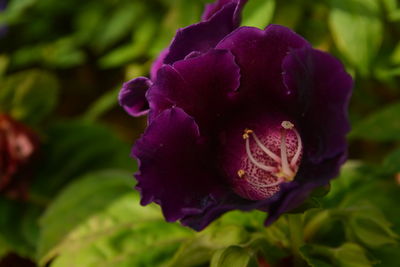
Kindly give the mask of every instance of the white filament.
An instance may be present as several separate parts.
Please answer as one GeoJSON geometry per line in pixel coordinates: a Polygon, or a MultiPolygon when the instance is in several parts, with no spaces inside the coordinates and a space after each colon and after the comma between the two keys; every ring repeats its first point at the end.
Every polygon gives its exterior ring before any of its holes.
{"type": "Polygon", "coordinates": [[[290,165],[292,168],[296,168],[296,164],[300,156],[302,149],[302,141],[300,136],[297,130],[295,129],[292,130],[295,132],[298,144],[296,152],[294,156],[291,161],[290,165]]]}
{"type": "Polygon", "coordinates": [[[250,150],[250,147],[249,138],[246,138],[246,152],[251,162],[255,165],[261,169],[266,171],[269,172],[275,172],[276,170],[276,168],[275,167],[267,166],[257,161],[253,156],[250,150]]]}
{"type": "Polygon", "coordinates": [[[281,163],[281,159],[274,153],[262,144],[262,143],[254,132],[252,134],[257,144],[262,150],[264,152],[269,156],[275,161],[278,163],[281,163]]]}

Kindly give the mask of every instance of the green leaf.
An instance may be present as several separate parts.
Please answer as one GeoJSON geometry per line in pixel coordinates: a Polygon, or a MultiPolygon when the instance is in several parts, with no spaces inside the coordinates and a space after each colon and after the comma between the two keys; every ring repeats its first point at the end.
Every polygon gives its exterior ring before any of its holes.
{"type": "Polygon", "coordinates": [[[236,225],[223,224],[221,221],[217,221],[207,228],[207,229],[188,240],[180,247],[179,251],[175,254],[173,259],[169,262],[168,266],[172,267],[175,266],[197,266],[209,262],[214,252],[221,248],[225,248],[232,245],[243,244],[249,241],[249,235],[243,227],[236,225]]]}
{"type": "Polygon", "coordinates": [[[335,43],[340,51],[359,71],[363,75],[368,75],[369,71],[382,42],[383,30],[383,25],[380,16],[380,11],[379,0],[332,0],[332,4],[329,22],[335,43]]]}
{"type": "Polygon", "coordinates": [[[40,264],[44,265],[55,257],[51,267],[82,266],[155,266],[167,260],[185,238],[191,235],[191,231],[176,224],[166,223],[157,207],[153,205],[146,207],[139,206],[139,196],[132,188],[134,183],[130,173],[118,171],[101,171],[89,174],[73,183],[62,192],[47,210],[41,220],[42,231],[40,235],[38,259],[40,264]]]}
{"type": "Polygon", "coordinates": [[[36,251],[36,244],[38,236],[38,219],[42,211],[42,208],[32,204],[22,203],[23,202],[9,200],[1,197],[0,200],[0,212],[2,215],[0,219],[0,242],[3,248],[0,250],[11,251],[25,257],[34,258],[36,251]]]}
{"type": "Polygon", "coordinates": [[[27,70],[7,77],[0,85],[0,105],[3,112],[7,112],[17,119],[32,123],[36,123],[52,112],[57,102],[58,94],[58,82],[52,74],[44,71],[34,70],[27,70]]]}
{"type": "Polygon", "coordinates": [[[244,8],[242,17],[243,17],[241,25],[244,26],[251,26],[260,28],[264,29],[268,25],[272,19],[274,13],[275,7],[275,0],[252,0],[247,3],[244,8]]]}
{"type": "Polygon", "coordinates": [[[249,252],[248,250],[238,246],[231,246],[229,247],[218,251],[212,256],[210,267],[244,267],[248,266],[249,263],[252,256],[249,252]]]}
{"type": "Polygon", "coordinates": [[[400,139],[400,120],[398,119],[400,116],[400,103],[396,103],[387,106],[382,109],[377,111],[358,123],[353,127],[353,131],[349,134],[351,138],[359,138],[376,141],[394,141],[400,139]]]}
{"type": "Polygon", "coordinates": [[[357,203],[353,206],[347,209],[353,210],[360,209],[357,211],[353,211],[350,216],[348,223],[345,223],[357,240],[369,247],[374,248],[390,244],[397,244],[398,235],[391,230],[391,224],[377,207],[372,206],[362,202],[361,203],[357,203]]]}
{"type": "Polygon", "coordinates": [[[386,157],[384,160],[383,165],[382,167],[386,174],[395,174],[400,172],[400,149],[398,149],[388,155],[386,157]]]}
{"type": "Polygon", "coordinates": [[[317,245],[306,245],[301,248],[301,254],[306,261],[313,267],[325,267],[329,266],[348,267],[369,267],[373,265],[366,255],[367,252],[360,246],[354,243],[345,243],[337,248],[333,248],[325,246],[317,245]]]}
{"type": "Polygon", "coordinates": [[[104,168],[122,168],[134,170],[136,165],[135,161],[129,157],[129,153],[131,145],[123,142],[109,129],[102,125],[86,121],[65,121],[56,123],[46,130],[47,137],[42,149],[44,155],[37,167],[37,173],[32,185],[32,190],[35,195],[46,197],[52,197],[61,187],[70,182],[84,173],[104,168]]]}

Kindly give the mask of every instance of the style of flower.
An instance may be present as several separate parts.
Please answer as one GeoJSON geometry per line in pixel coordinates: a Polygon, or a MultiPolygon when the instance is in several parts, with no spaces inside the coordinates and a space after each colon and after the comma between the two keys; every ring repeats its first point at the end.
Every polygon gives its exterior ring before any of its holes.
{"type": "Polygon", "coordinates": [[[137,188],[141,193],[141,203],[145,205],[154,202],[160,205],[167,221],[178,221],[194,229],[201,230],[225,212],[236,209],[243,210],[257,209],[268,212],[267,225],[277,219],[280,215],[301,205],[315,188],[327,185],[331,179],[337,175],[340,167],[345,160],[347,147],[345,136],[349,129],[347,109],[352,87],[352,80],[338,60],[326,53],[312,48],[306,40],[289,29],[278,25],[270,25],[264,30],[251,27],[239,27],[241,10],[246,1],[240,0],[221,0],[207,6],[200,23],[178,30],[170,46],[163,51],[152,67],[151,78],[139,77],[124,84],[119,97],[120,103],[131,116],[148,115],[148,127],[133,148],[132,155],[139,160],[139,172],[135,175],[138,182],[137,188]]]}

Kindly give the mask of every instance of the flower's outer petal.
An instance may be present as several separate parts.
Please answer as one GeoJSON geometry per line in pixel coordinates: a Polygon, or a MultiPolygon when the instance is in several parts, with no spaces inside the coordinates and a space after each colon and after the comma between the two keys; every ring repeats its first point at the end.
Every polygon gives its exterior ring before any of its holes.
{"type": "Polygon", "coordinates": [[[232,98],[232,96],[239,86],[240,74],[239,68],[235,62],[233,56],[229,51],[212,49],[206,53],[199,56],[192,57],[176,62],[172,65],[164,65],[157,74],[157,78],[154,84],[150,89],[147,96],[151,109],[150,120],[156,116],[165,109],[175,106],[182,108],[185,112],[194,117],[202,130],[211,125],[216,118],[220,117],[232,98]]]}
{"type": "Polygon", "coordinates": [[[214,3],[211,3],[206,5],[204,12],[202,16],[202,21],[206,21],[210,19],[211,18],[226,5],[230,3],[236,3],[236,9],[233,18],[233,26],[234,24],[236,28],[240,25],[241,15],[241,11],[245,4],[246,4],[247,0],[218,0],[214,3]]]}
{"type": "Polygon", "coordinates": [[[158,70],[162,67],[163,63],[164,60],[169,51],[169,49],[167,48],[163,50],[162,50],[158,57],[152,64],[150,72],[150,76],[151,80],[155,80],[158,70]]]}
{"type": "Polygon", "coordinates": [[[212,195],[220,189],[219,183],[220,179],[214,176],[216,172],[210,169],[211,165],[207,156],[203,147],[198,127],[193,118],[189,116],[180,108],[172,108],[164,111],[155,119],[151,123],[144,134],[137,142],[133,150],[133,156],[137,158],[139,162],[139,172],[135,175],[138,182],[137,188],[142,194],[141,204],[144,205],[154,202],[158,203],[162,208],[163,213],[167,221],[175,221],[180,219],[187,215],[200,213],[214,201],[212,195]]]}
{"type": "Polygon", "coordinates": [[[241,70],[241,85],[239,91],[246,96],[245,99],[253,101],[260,100],[264,103],[266,99],[272,99],[276,103],[284,102],[289,96],[291,92],[287,90],[282,81],[282,61],[291,49],[310,46],[308,42],[291,30],[285,27],[277,25],[269,25],[264,31],[253,27],[240,27],[225,38],[216,46],[217,48],[230,50],[234,55],[237,62],[241,70]]]}
{"type": "Polygon", "coordinates": [[[189,54],[194,51],[205,52],[212,48],[228,34],[238,26],[233,23],[233,19],[236,13],[241,10],[237,8],[240,3],[234,3],[237,1],[232,1],[221,7],[209,20],[195,24],[189,26],[178,30],[169,48],[169,51],[164,60],[163,64],[172,64],[177,61],[185,58],[189,54]]]}
{"type": "Polygon", "coordinates": [[[125,83],[124,84],[119,94],[119,101],[120,105],[124,108],[126,112],[132,116],[136,117],[144,115],[148,113],[149,106],[147,101],[145,95],[147,91],[152,84],[152,83],[148,78],[144,77],[139,77],[125,83]]]}
{"type": "Polygon", "coordinates": [[[291,51],[285,59],[283,63],[284,73],[284,82],[289,90],[295,91],[298,99],[298,107],[297,114],[300,114],[300,122],[303,142],[305,147],[305,158],[316,164],[344,153],[347,148],[346,135],[350,129],[347,111],[353,83],[351,76],[345,72],[343,65],[331,55],[311,48],[304,48],[291,51]]]}

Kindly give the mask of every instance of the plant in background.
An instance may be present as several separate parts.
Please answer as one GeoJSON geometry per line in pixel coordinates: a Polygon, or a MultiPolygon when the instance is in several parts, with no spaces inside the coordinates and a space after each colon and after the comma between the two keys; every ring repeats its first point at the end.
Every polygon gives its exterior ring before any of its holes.
{"type": "Polygon", "coordinates": [[[200,23],[189,26],[178,31],[170,46],[164,51],[153,65],[151,80],[142,76],[125,83],[120,95],[120,102],[127,112],[134,116],[148,114],[148,126],[144,134],[135,144],[132,154],[141,163],[136,177],[143,204],[154,202],[160,205],[167,221],[179,221],[197,230],[201,230],[225,212],[236,209],[245,210],[257,209],[268,212],[267,225],[276,220],[281,214],[300,206],[314,189],[328,185],[329,181],[337,175],[341,164],[345,162],[347,146],[345,136],[350,129],[347,117],[347,109],[352,87],[352,80],[338,60],[326,53],[312,48],[306,40],[287,28],[277,25],[270,25],[264,30],[252,27],[239,27],[241,10],[246,1],[219,1],[207,6],[200,23]]]}
{"type": "Polygon", "coordinates": [[[29,180],[32,178],[33,174],[31,169],[33,161],[38,154],[39,146],[39,137],[28,127],[5,114],[0,114],[0,192],[14,198],[27,198],[27,188],[29,180]]]}

